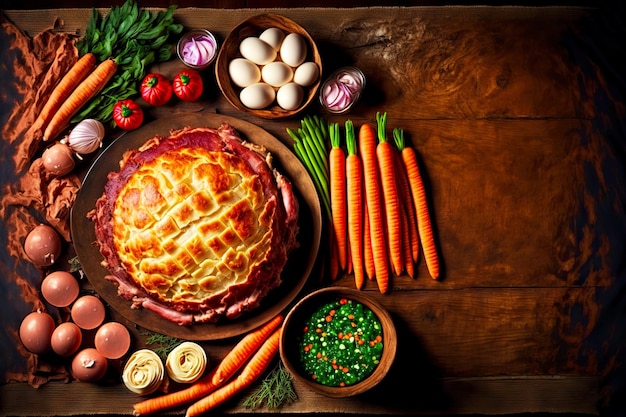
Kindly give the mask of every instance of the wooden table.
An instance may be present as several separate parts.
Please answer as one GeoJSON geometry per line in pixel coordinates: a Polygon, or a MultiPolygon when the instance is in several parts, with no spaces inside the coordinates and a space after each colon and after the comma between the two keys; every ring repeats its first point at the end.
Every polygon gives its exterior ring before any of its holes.
{"type": "MultiPolygon", "coordinates": [[[[623,270],[625,221],[624,153],[625,121],[623,70],[610,56],[618,50],[615,34],[623,31],[613,15],[586,8],[456,7],[381,8],[349,9],[271,9],[301,23],[318,42],[327,72],[346,63],[360,67],[368,77],[366,95],[350,115],[336,116],[321,113],[330,121],[375,122],[376,111],[388,111],[390,126],[403,127],[421,157],[443,262],[443,276],[438,282],[429,278],[423,260],[418,265],[416,278],[394,277],[389,294],[381,295],[373,284],[364,289],[390,310],[399,332],[398,356],[389,376],[372,393],[345,400],[326,399],[297,385],[299,400],[282,409],[280,413],[375,414],[511,414],[529,412],[576,413],[586,415],[624,415],[625,294],[623,270]]],[[[120,384],[49,383],[36,390],[21,382],[0,385],[0,415],[131,414],[136,397],[120,384]]],[[[90,13],[84,9],[5,11],[8,18],[32,36],[56,21],[58,30],[81,34],[90,13]]],[[[257,119],[236,110],[217,92],[202,102],[154,112],[153,117],[167,117],[169,112],[218,112],[256,123],[289,145],[285,127],[297,127],[300,120],[272,121],[257,119]]],[[[243,19],[266,10],[229,10],[182,8],[175,15],[186,27],[208,27],[222,40],[243,19]]],[[[218,358],[234,341],[205,343],[211,354],[218,358]]],[[[221,409],[224,413],[247,413],[240,402],[234,400],[221,409]]],[[[344,276],[333,284],[353,287],[352,277],[344,276]]]]}

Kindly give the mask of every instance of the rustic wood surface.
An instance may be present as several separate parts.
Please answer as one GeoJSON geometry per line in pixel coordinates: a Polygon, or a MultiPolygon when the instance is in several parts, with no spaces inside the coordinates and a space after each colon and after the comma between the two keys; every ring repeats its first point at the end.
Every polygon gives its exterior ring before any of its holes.
{"type": "MultiPolygon", "coordinates": [[[[365,290],[389,309],[398,327],[398,358],[388,378],[372,393],[347,400],[328,400],[297,386],[299,401],[281,410],[285,413],[410,414],[502,414],[541,412],[618,415],[626,411],[623,398],[624,322],[624,279],[621,264],[624,253],[624,166],[625,110],[620,70],[605,52],[617,48],[611,31],[620,30],[611,16],[587,8],[451,7],[380,8],[352,8],[349,13],[332,9],[272,9],[299,22],[317,40],[327,73],[344,64],[358,65],[366,74],[368,85],[362,101],[349,116],[324,115],[331,121],[375,122],[376,111],[388,111],[389,125],[403,127],[421,158],[443,262],[443,278],[437,282],[430,279],[422,260],[414,280],[406,276],[394,277],[389,294],[380,295],[371,281],[365,290]]],[[[120,385],[72,384],[49,383],[36,391],[23,383],[0,386],[0,415],[130,414],[137,398],[120,385]]],[[[285,128],[298,126],[299,120],[265,121],[235,110],[212,83],[205,101],[151,111],[149,118],[169,117],[172,112],[219,112],[255,123],[289,145],[285,128]]],[[[90,14],[84,9],[28,11],[6,10],[7,17],[30,35],[55,25],[57,29],[81,35],[90,14]]],[[[263,10],[222,10],[181,8],[175,15],[187,28],[209,28],[222,40],[240,21],[263,10]]],[[[219,359],[234,341],[206,343],[212,359],[219,359]]],[[[225,413],[247,413],[241,402],[233,401],[220,410],[225,413]]],[[[165,73],[176,71],[180,63],[170,62],[156,69],[165,73]]],[[[334,284],[352,287],[351,276],[344,276],[334,284]]]]}

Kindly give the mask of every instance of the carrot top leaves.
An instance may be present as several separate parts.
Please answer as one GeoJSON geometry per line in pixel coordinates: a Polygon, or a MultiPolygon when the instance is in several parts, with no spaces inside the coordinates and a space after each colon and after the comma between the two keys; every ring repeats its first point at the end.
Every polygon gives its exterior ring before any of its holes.
{"type": "Polygon", "coordinates": [[[387,140],[386,130],[387,122],[387,112],[383,113],[377,112],[376,116],[377,124],[377,133],[379,142],[386,142],[387,140]]]}
{"type": "Polygon", "coordinates": [[[112,121],[112,108],[116,102],[139,94],[136,85],[140,83],[152,63],[168,61],[171,57],[175,40],[174,35],[182,33],[183,25],[174,22],[174,11],[177,6],[171,6],[163,11],[156,11],[140,8],[135,0],[126,0],[122,5],[112,7],[106,15],[102,15],[94,8],[86,27],[85,35],[75,44],[81,56],[89,52],[94,53],[100,62],[109,59],[114,59],[119,69],[104,89],[76,114],[72,121],[76,122],[86,118],[93,118],[105,122],[112,121]]]}
{"type": "Polygon", "coordinates": [[[405,148],[405,144],[404,131],[402,128],[394,128],[393,131],[393,137],[397,147],[400,152],[405,148]]]}
{"type": "Polygon", "coordinates": [[[357,155],[357,146],[355,132],[353,123],[351,120],[347,120],[345,124],[346,148],[349,155],[357,155]]]}

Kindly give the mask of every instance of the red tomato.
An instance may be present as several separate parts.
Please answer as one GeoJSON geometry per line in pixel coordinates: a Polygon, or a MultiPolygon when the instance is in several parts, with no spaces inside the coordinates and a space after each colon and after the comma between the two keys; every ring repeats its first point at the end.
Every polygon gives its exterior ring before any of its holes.
{"type": "Polygon", "coordinates": [[[144,78],[141,84],[140,90],[142,98],[148,103],[153,106],[160,106],[166,104],[170,99],[172,95],[172,86],[169,80],[163,75],[156,73],[150,73],[144,78]]]}
{"type": "Polygon", "coordinates": [[[185,69],[176,74],[172,82],[174,94],[183,101],[195,101],[202,95],[203,89],[203,82],[201,76],[197,71],[190,69],[185,69]]]}
{"type": "Polygon", "coordinates": [[[117,126],[127,131],[135,129],[142,125],[144,117],[143,111],[139,105],[131,99],[119,100],[114,106],[113,113],[113,119],[117,126]]]}

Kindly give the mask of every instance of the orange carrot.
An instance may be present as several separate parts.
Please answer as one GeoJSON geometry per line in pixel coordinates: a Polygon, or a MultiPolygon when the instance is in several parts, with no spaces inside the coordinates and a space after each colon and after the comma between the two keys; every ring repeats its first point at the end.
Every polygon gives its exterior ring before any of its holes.
{"type": "Polygon", "coordinates": [[[371,243],[375,269],[376,279],[380,293],[386,293],[388,289],[389,276],[389,272],[387,252],[385,235],[384,216],[381,200],[381,186],[378,168],[376,152],[377,145],[376,132],[370,124],[366,123],[359,128],[359,149],[363,166],[364,175],[363,178],[368,210],[371,243]]]}
{"type": "Polygon", "coordinates": [[[212,382],[216,367],[212,371],[190,386],[182,390],[173,392],[159,396],[149,398],[133,405],[133,415],[137,417],[158,413],[185,405],[193,401],[201,399],[219,387],[212,382]]]}
{"type": "Polygon", "coordinates": [[[44,141],[53,139],[63,131],[70,123],[72,117],[91,99],[96,96],[114,75],[117,69],[117,65],[113,59],[107,59],[98,65],[73,91],[56,112],[50,121],[44,132],[44,141]]]}
{"type": "Polygon", "coordinates": [[[401,217],[402,231],[402,245],[404,266],[404,270],[412,279],[414,276],[414,263],[412,254],[411,235],[409,231],[409,221],[408,217],[407,212],[404,208],[401,208],[400,213],[401,217]]]}
{"type": "Polygon", "coordinates": [[[372,250],[370,229],[369,220],[369,213],[367,205],[367,201],[363,199],[363,244],[363,260],[365,273],[370,280],[375,280],[375,268],[372,250]]]}
{"type": "Polygon", "coordinates": [[[280,313],[263,325],[249,333],[234,346],[218,365],[212,380],[213,384],[217,385],[221,384],[232,377],[241,367],[250,356],[256,352],[268,336],[276,327],[282,323],[283,317],[280,313]]]}
{"type": "Polygon", "coordinates": [[[329,153],[329,176],[331,200],[332,222],[335,237],[337,244],[337,250],[340,269],[347,270],[347,236],[346,201],[346,158],[345,153],[341,147],[341,137],[339,131],[339,123],[334,123],[329,126],[331,149],[329,153]]]}
{"type": "Polygon", "coordinates": [[[399,275],[403,269],[402,230],[400,212],[400,202],[398,192],[396,176],[395,157],[396,148],[387,140],[386,129],[386,125],[387,113],[377,113],[378,137],[378,144],[376,150],[377,160],[379,165],[381,180],[381,186],[385,208],[385,222],[387,233],[388,251],[390,263],[394,272],[399,275]]]}
{"type": "Polygon", "coordinates": [[[361,160],[357,153],[357,147],[353,124],[350,119],[345,122],[347,152],[346,163],[347,208],[348,224],[348,239],[354,274],[356,288],[362,290],[364,283],[363,238],[363,218],[362,195],[362,171],[361,160]]]}
{"type": "Polygon", "coordinates": [[[433,279],[439,279],[439,259],[436,245],[434,239],[434,235],[423,181],[420,172],[415,151],[410,147],[405,146],[403,129],[395,128],[393,134],[396,144],[401,153],[402,159],[407,171],[407,176],[411,190],[416,213],[419,235],[426,264],[430,274],[433,279]]]}
{"type": "Polygon", "coordinates": [[[45,129],[53,116],[72,92],[79,84],[92,70],[96,63],[96,56],[91,53],[87,53],[77,60],[67,73],[63,76],[57,85],[55,86],[42,109],[39,113],[37,120],[35,121],[35,125],[40,124],[41,129],[45,129]]]}
{"type": "MultiPolygon", "coordinates": [[[[403,231],[408,232],[409,243],[411,259],[412,263],[417,263],[419,255],[419,238],[417,226],[417,219],[410,188],[408,182],[406,170],[399,152],[396,152],[396,160],[398,186],[401,204],[404,211],[405,211],[407,222],[407,227],[403,227],[403,231]]],[[[405,258],[405,266],[407,262],[405,258]]]]}
{"type": "Polygon", "coordinates": [[[187,410],[185,417],[191,417],[200,415],[206,413],[210,410],[224,403],[249,386],[260,377],[267,369],[279,350],[279,343],[282,327],[278,327],[267,339],[246,365],[239,376],[222,387],[212,392],[207,396],[190,406],[187,410]]]}

